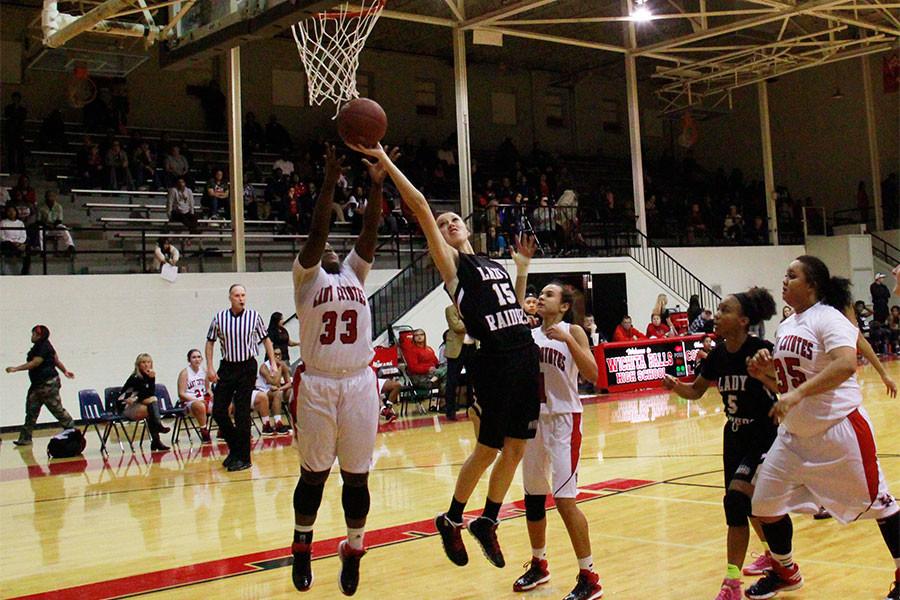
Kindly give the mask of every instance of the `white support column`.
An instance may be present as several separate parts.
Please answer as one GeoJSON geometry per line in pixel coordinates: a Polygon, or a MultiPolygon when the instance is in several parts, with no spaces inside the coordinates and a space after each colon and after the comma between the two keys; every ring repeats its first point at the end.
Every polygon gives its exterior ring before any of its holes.
{"type": "MultiPolygon", "coordinates": [[[[626,85],[626,94],[628,113],[628,121],[633,187],[634,207],[636,218],[636,227],[645,237],[647,233],[641,140],[639,98],[637,85],[636,58],[631,52],[625,55],[626,85]]],[[[636,48],[636,35],[634,22],[630,22],[625,25],[625,36],[626,46],[630,51],[636,48]]],[[[631,14],[633,6],[631,0],[625,0],[622,5],[627,14],[631,14]]],[[[647,238],[642,237],[642,246],[647,238]]]]}
{"type": "Polygon", "coordinates": [[[458,160],[460,187],[460,211],[463,218],[472,213],[473,207],[472,177],[471,170],[471,154],[469,128],[469,111],[465,37],[465,31],[457,27],[452,30],[453,42],[456,111],[457,142],[458,146],[458,160]]]}
{"type": "Polygon", "coordinates": [[[861,62],[865,104],[867,136],[872,184],[872,197],[874,201],[875,221],[875,230],[881,232],[884,228],[882,207],[880,162],[877,135],[877,129],[872,84],[872,79],[868,55],[860,57],[861,62]]]}
{"type": "Polygon", "coordinates": [[[764,182],[769,230],[769,242],[775,246],[779,245],[778,234],[777,212],[774,179],[772,149],[770,127],[770,120],[766,81],[761,81],[757,85],[760,121],[761,139],[764,174],[764,182]]]}
{"type": "Polygon", "coordinates": [[[232,244],[233,253],[232,266],[235,272],[246,272],[246,266],[244,228],[242,135],[241,80],[240,47],[236,46],[228,50],[227,59],[228,83],[228,98],[227,109],[229,141],[229,164],[231,200],[232,244]]]}

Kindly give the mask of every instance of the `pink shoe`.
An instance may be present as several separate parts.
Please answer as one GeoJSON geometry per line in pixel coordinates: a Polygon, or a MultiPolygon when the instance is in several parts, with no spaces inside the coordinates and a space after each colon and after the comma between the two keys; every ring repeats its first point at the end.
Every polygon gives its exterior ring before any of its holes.
{"type": "Polygon", "coordinates": [[[742,600],[743,596],[742,591],[742,582],[738,579],[733,579],[725,578],[722,583],[721,589],[715,599],[716,600],[742,600]]]}
{"type": "Polygon", "coordinates": [[[743,575],[748,576],[761,576],[767,571],[772,569],[773,564],[770,553],[767,550],[764,554],[756,555],[756,558],[753,563],[744,567],[742,571],[743,575]]]}

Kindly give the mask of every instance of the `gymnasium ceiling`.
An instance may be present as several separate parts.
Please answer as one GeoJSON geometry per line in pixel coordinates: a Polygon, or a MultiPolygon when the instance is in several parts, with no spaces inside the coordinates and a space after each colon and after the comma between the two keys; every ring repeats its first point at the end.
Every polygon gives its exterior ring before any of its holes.
{"type": "MultiPolygon", "coordinates": [[[[626,55],[636,57],[639,77],[650,80],[665,109],[674,112],[688,107],[713,109],[729,102],[732,90],[791,72],[900,48],[900,0],[644,0],[653,18],[638,23],[629,16],[638,0],[387,0],[387,7],[367,43],[367,47],[440,57],[452,63],[452,29],[459,27],[467,32],[468,61],[518,68],[541,69],[559,73],[558,84],[567,85],[590,73],[622,80],[626,55]],[[501,46],[473,43],[473,36],[492,36],[501,46]]],[[[168,44],[160,59],[163,66],[183,67],[221,52],[229,46],[259,38],[290,34],[289,25],[307,14],[334,6],[335,0],[243,0],[243,13],[235,12],[190,36],[168,44]]],[[[129,35],[137,42],[134,31],[144,26],[151,38],[171,36],[163,11],[173,2],[166,0],[105,0],[89,2],[59,2],[60,10],[83,11],[107,9],[106,34],[129,35]]],[[[219,8],[224,0],[182,0],[182,4],[219,8]]]]}

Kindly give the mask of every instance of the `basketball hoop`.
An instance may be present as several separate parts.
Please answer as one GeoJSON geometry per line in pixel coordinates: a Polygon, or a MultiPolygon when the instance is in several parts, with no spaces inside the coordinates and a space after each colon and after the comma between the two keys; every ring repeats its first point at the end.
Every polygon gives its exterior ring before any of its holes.
{"type": "Polygon", "coordinates": [[[351,10],[349,3],[342,4],[339,10],[319,13],[292,26],[292,30],[299,54],[307,76],[307,83],[310,105],[321,105],[328,99],[337,105],[336,116],[342,104],[359,96],[356,86],[356,73],[359,63],[359,55],[367,39],[384,8],[386,0],[360,0],[359,10],[351,10]]]}

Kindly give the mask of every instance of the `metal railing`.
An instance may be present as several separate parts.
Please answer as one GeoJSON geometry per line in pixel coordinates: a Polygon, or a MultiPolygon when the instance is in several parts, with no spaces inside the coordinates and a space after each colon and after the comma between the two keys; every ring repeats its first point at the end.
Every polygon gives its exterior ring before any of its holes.
{"type": "MultiPolygon", "coordinates": [[[[37,224],[23,227],[0,227],[0,230],[25,230],[27,239],[24,250],[5,245],[0,260],[3,275],[13,274],[12,264],[21,265],[26,259],[31,265],[31,272],[41,272],[46,276],[52,263],[65,264],[68,274],[77,274],[81,268],[104,266],[103,272],[109,272],[109,264],[120,268],[113,271],[120,273],[149,272],[158,238],[166,237],[175,242],[181,254],[179,266],[187,265],[194,272],[206,272],[210,259],[232,257],[231,228],[222,227],[195,234],[188,233],[177,224],[173,232],[170,227],[126,227],[68,226],[64,229],[73,236],[76,252],[70,252],[59,244],[60,228],[37,224]],[[88,249],[78,246],[88,238],[105,240],[109,247],[88,249]],[[91,262],[93,256],[97,261],[91,262]]],[[[267,259],[295,257],[307,236],[250,230],[245,233],[245,241],[249,243],[260,242],[260,247],[247,246],[245,253],[249,260],[255,259],[258,271],[263,271],[267,259]]],[[[402,268],[404,256],[411,261],[416,257],[416,249],[421,247],[423,240],[419,235],[403,233],[379,236],[377,250],[383,255],[386,251],[396,258],[396,268],[402,268]]],[[[335,247],[350,247],[358,236],[351,234],[332,234],[328,239],[335,247]]]]}
{"type": "Polygon", "coordinates": [[[434,290],[441,282],[441,277],[427,250],[423,250],[410,263],[369,298],[372,322],[373,339],[377,339],[385,332],[402,316],[434,290]]]}
{"type": "Polygon", "coordinates": [[[887,263],[892,266],[900,263],[900,249],[883,238],[873,233],[869,233],[872,243],[873,256],[887,263]]]}

